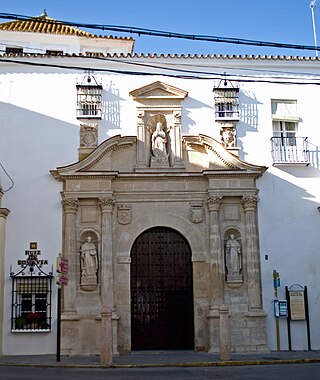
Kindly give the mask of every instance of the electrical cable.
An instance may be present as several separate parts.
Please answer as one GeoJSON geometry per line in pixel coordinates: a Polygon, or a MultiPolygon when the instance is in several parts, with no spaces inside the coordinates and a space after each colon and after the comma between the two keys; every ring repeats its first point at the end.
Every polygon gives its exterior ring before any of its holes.
{"type": "Polygon", "coordinates": [[[3,192],[7,192],[12,189],[14,185],[14,181],[13,180],[2,164],[0,161],[0,166],[11,182],[11,184],[9,188],[5,190],[2,189],[3,192]]]}
{"type": "Polygon", "coordinates": [[[0,18],[21,21],[34,21],[42,23],[57,25],[66,25],[76,27],[82,27],[92,29],[107,30],[131,34],[151,36],[172,38],[219,43],[226,43],[240,45],[246,45],[264,47],[269,47],[289,49],[318,51],[320,50],[319,46],[306,45],[282,43],[278,42],[264,41],[246,39],[230,37],[222,37],[207,35],[186,34],[150,29],[127,26],[106,25],[64,21],[51,19],[43,19],[39,17],[32,17],[23,15],[4,13],[0,13],[0,18]]]}
{"type": "MultiPolygon", "coordinates": [[[[0,57],[0,62],[7,62],[17,64],[39,67],[43,67],[56,68],[66,70],[88,71],[97,72],[108,72],[116,74],[129,75],[152,76],[161,76],[178,78],[183,79],[192,79],[215,80],[219,80],[223,78],[228,77],[239,82],[247,82],[283,84],[312,85],[320,85],[320,82],[315,82],[316,79],[307,82],[295,81],[289,78],[282,77],[282,80],[278,78],[273,80],[269,80],[276,77],[269,77],[269,79],[238,74],[234,75],[225,73],[225,67],[223,73],[205,72],[193,72],[199,75],[183,75],[163,73],[143,72],[126,70],[122,70],[102,68],[95,68],[78,66],[40,63],[38,62],[30,62],[4,58],[0,57]],[[200,74],[206,76],[199,76],[200,74]],[[252,79],[247,79],[251,77],[252,79]]],[[[153,68],[160,70],[169,70],[168,68],[158,67],[153,68]]],[[[175,71],[183,72],[186,70],[171,69],[175,71]]]]}
{"type": "MultiPolygon", "coordinates": [[[[86,59],[101,60],[126,64],[131,65],[143,66],[144,67],[158,68],[162,70],[170,70],[182,72],[196,73],[200,74],[204,74],[207,72],[200,71],[181,69],[182,65],[181,63],[178,64],[173,62],[166,62],[163,64],[170,66],[177,66],[179,65],[179,69],[176,69],[139,62],[129,61],[128,59],[110,58],[106,57],[87,56],[80,56],[79,54],[78,58],[86,59]]],[[[260,69],[256,68],[254,69],[246,67],[241,67],[240,69],[235,67],[229,67],[228,70],[247,71],[262,73],[268,73],[291,75],[300,75],[312,77],[318,77],[320,74],[316,74],[305,72],[296,72],[280,70],[260,69]]],[[[201,68],[206,66],[201,65],[192,63],[193,64],[183,63],[183,66],[189,66],[201,68]]],[[[68,57],[71,55],[65,54],[59,54],[59,57],[68,57]]],[[[24,53],[29,56],[33,55],[38,53],[24,53]]],[[[214,68],[219,69],[219,66],[214,66],[210,65],[210,68],[214,68]]],[[[51,56],[45,53],[40,55],[44,57],[46,56],[51,56]]],[[[25,46],[16,45],[16,47],[25,48],[25,46]]],[[[203,57],[205,58],[209,58],[212,56],[207,55],[203,57]]],[[[0,48],[0,52],[5,52],[5,50],[0,48]]],[[[154,58],[162,58],[162,56],[151,57],[154,58]]],[[[251,56],[250,54],[249,58],[254,58],[257,56],[251,56]]],[[[34,49],[37,50],[46,51],[43,49],[34,49]]],[[[203,58],[202,56],[198,56],[195,58],[203,58]]],[[[266,58],[268,56],[262,56],[262,58],[266,58]]],[[[248,56],[240,56],[245,58],[248,56]]],[[[233,74],[227,74],[228,76],[233,74]]],[[[211,72],[208,74],[212,74],[211,72]]],[[[186,58],[185,56],[182,57],[186,58]]],[[[219,58],[219,56],[216,57],[219,58]]]]}

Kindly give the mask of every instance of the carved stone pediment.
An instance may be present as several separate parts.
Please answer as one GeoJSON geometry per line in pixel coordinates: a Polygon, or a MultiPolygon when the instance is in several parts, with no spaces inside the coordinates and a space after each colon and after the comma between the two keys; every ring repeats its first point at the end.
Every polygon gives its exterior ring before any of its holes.
{"type": "Polygon", "coordinates": [[[181,102],[187,97],[188,92],[163,82],[157,81],[132,91],[128,94],[137,102],[137,132],[138,140],[137,161],[136,170],[139,171],[149,167],[160,170],[169,168],[181,169],[183,166],[182,162],[181,131],[181,113],[182,109],[181,102]],[[167,158],[162,157],[159,163],[159,157],[154,157],[155,150],[152,147],[152,135],[155,130],[155,122],[161,122],[163,127],[166,127],[166,149],[162,149],[167,153],[167,158]]]}
{"type": "MultiPolygon", "coordinates": [[[[129,136],[128,137],[114,136],[101,144],[87,157],[83,160],[65,167],[61,167],[51,173],[57,178],[79,175],[84,176],[90,174],[95,176],[107,174],[117,176],[122,173],[135,173],[136,156],[137,150],[136,138],[129,136]]],[[[241,160],[236,156],[231,153],[218,141],[206,135],[189,136],[189,135],[182,138],[182,142],[184,153],[182,160],[183,168],[180,172],[187,173],[203,172],[201,173],[228,172],[250,173],[258,177],[268,168],[250,164],[241,160]]],[[[172,172],[172,168],[167,167],[165,171],[172,172]]],[[[148,167],[140,172],[148,173],[148,167]]]]}
{"type": "Polygon", "coordinates": [[[153,83],[132,91],[128,94],[135,100],[141,102],[145,100],[169,99],[173,99],[181,101],[188,95],[188,92],[165,83],[158,81],[153,83]]]}
{"type": "Polygon", "coordinates": [[[81,161],[67,166],[58,168],[56,171],[50,171],[55,176],[57,176],[57,172],[62,175],[68,176],[82,173],[84,174],[92,172],[96,173],[98,172],[102,173],[106,172],[121,171],[127,172],[128,171],[132,171],[135,162],[136,148],[136,137],[130,136],[121,137],[119,134],[106,140],[102,143],[87,157],[81,161]]]}
{"type": "Polygon", "coordinates": [[[204,170],[228,170],[253,171],[261,174],[268,168],[250,164],[241,160],[236,156],[228,151],[220,142],[208,136],[200,134],[196,136],[183,136],[183,142],[186,148],[188,160],[188,163],[204,170]]]}

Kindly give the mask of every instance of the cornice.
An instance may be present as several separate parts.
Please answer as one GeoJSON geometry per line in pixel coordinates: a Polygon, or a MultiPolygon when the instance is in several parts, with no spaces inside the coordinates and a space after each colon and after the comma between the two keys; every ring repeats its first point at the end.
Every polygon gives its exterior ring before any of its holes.
{"type": "Polygon", "coordinates": [[[235,170],[231,171],[225,170],[208,170],[197,173],[179,173],[175,172],[171,173],[167,172],[165,173],[161,172],[157,173],[153,172],[151,173],[122,173],[111,171],[113,172],[87,172],[83,173],[81,172],[73,174],[59,175],[56,170],[51,171],[51,173],[57,180],[85,180],[89,179],[93,180],[98,179],[107,179],[117,181],[152,181],[159,180],[163,181],[178,180],[182,181],[186,179],[196,181],[203,178],[205,180],[211,177],[218,178],[234,178],[245,177],[256,178],[263,174],[253,171],[244,171],[235,170]]]}

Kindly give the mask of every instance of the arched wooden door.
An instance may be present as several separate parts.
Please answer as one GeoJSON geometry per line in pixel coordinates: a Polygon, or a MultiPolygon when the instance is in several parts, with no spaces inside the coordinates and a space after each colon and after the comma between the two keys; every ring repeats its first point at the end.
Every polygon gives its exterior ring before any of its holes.
{"type": "Polygon", "coordinates": [[[136,240],[131,251],[131,339],[132,349],[194,349],[193,283],[192,272],[191,251],[188,243],[182,235],[173,229],[164,227],[156,227],[143,232],[136,240]]]}

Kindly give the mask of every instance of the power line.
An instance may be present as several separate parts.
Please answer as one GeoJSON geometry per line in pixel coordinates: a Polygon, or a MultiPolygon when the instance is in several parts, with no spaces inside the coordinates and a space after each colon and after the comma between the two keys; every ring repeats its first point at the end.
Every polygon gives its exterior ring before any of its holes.
{"type": "Polygon", "coordinates": [[[66,25],[75,27],[79,27],[97,30],[101,30],[106,31],[106,30],[124,33],[134,34],[138,35],[173,38],[209,42],[234,44],[239,45],[246,45],[264,47],[270,47],[287,49],[308,50],[316,51],[320,50],[319,46],[304,45],[265,41],[228,37],[223,37],[208,35],[187,34],[172,32],[128,26],[122,26],[102,24],[94,24],[77,22],[73,22],[58,20],[44,19],[37,17],[32,17],[23,15],[4,13],[0,13],[0,18],[5,19],[23,21],[35,21],[39,23],[42,23],[58,25],[66,25]]]}
{"type": "MultiPolygon", "coordinates": [[[[239,74],[233,75],[225,73],[225,67],[223,73],[208,72],[200,71],[191,71],[180,69],[171,69],[172,71],[187,72],[188,74],[172,74],[147,71],[142,72],[140,71],[125,70],[101,68],[97,68],[67,65],[51,64],[10,59],[0,57],[0,63],[3,62],[40,67],[56,68],[66,70],[70,70],[100,72],[109,72],[115,74],[145,76],[160,76],[177,78],[182,79],[218,80],[227,77],[238,82],[249,83],[259,83],[303,85],[320,85],[320,77],[316,82],[317,78],[312,81],[301,81],[293,80],[289,78],[283,77],[281,79],[269,76],[269,79],[247,75],[243,75],[239,74]]],[[[169,68],[149,65],[153,68],[159,70],[169,70],[169,68]]]]}
{"type": "MultiPolygon", "coordinates": [[[[7,192],[13,188],[14,184],[14,182],[12,178],[9,174],[4,167],[0,161],[0,167],[1,167],[3,171],[9,179],[11,183],[11,184],[6,190],[2,189],[3,192],[7,192]]],[[[1,189],[1,185],[0,187],[1,189]]]]}

